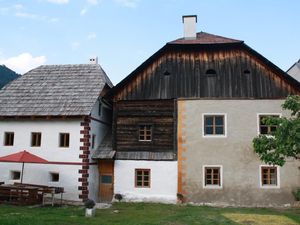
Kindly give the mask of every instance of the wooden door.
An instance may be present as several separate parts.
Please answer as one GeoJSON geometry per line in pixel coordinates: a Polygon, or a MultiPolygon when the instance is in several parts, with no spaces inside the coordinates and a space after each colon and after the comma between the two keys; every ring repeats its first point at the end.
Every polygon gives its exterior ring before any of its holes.
{"type": "Polygon", "coordinates": [[[113,197],[113,190],[114,170],[114,161],[99,161],[99,175],[100,173],[99,182],[99,196],[100,202],[111,202],[111,201],[113,197]]]}

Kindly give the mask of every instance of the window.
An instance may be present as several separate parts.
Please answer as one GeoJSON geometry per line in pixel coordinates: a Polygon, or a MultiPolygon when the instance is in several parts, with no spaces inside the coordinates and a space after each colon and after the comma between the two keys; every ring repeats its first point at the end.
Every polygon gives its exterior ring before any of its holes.
{"type": "Polygon", "coordinates": [[[242,72],[246,75],[249,75],[251,73],[250,70],[246,69],[242,72]]]}
{"type": "Polygon", "coordinates": [[[259,134],[269,135],[275,132],[277,127],[275,124],[275,126],[267,125],[265,120],[268,118],[272,117],[277,118],[281,116],[277,114],[278,115],[269,115],[265,114],[263,115],[259,115],[259,134]]]}
{"type": "Polygon", "coordinates": [[[20,180],[21,176],[21,172],[19,171],[10,171],[10,179],[13,180],[20,180]]]}
{"type": "Polygon", "coordinates": [[[69,135],[70,137],[69,133],[60,133],[59,136],[59,147],[69,147],[69,140],[70,139],[69,135]]]}
{"type": "Polygon", "coordinates": [[[215,136],[215,137],[219,136],[224,137],[226,134],[225,128],[226,130],[225,123],[226,118],[225,114],[204,114],[203,117],[204,124],[203,127],[203,133],[205,137],[210,136],[215,136]]]}
{"type": "Polygon", "coordinates": [[[206,75],[211,76],[212,76],[216,75],[216,71],[213,69],[209,69],[206,71],[206,75]]]}
{"type": "Polygon", "coordinates": [[[203,187],[206,188],[222,188],[222,167],[220,166],[204,166],[203,169],[204,178],[203,183],[203,187]]]}
{"type": "Polygon", "coordinates": [[[13,146],[14,142],[14,132],[5,132],[4,135],[4,145],[7,146],[13,146]]]}
{"type": "Polygon", "coordinates": [[[102,104],[103,103],[99,102],[98,115],[101,116],[102,114],[102,104]]]}
{"type": "Polygon", "coordinates": [[[101,175],[101,183],[104,184],[112,184],[112,175],[101,175]]]}
{"type": "Polygon", "coordinates": [[[93,150],[95,146],[95,142],[96,136],[94,133],[92,136],[92,148],[93,150]]]}
{"type": "Polygon", "coordinates": [[[32,132],[34,133],[31,133],[31,146],[34,147],[40,147],[41,145],[41,133],[36,132],[32,132]]]}
{"type": "Polygon", "coordinates": [[[150,188],[150,169],[136,169],[135,172],[135,187],[142,188],[150,188]]]}
{"type": "Polygon", "coordinates": [[[260,185],[263,188],[267,187],[265,188],[279,187],[279,167],[275,166],[260,166],[260,185]]]}
{"type": "Polygon", "coordinates": [[[139,141],[151,141],[152,139],[152,125],[140,125],[139,128],[139,141]]]}
{"type": "Polygon", "coordinates": [[[50,182],[59,182],[59,173],[51,172],[50,173],[50,182]]]}

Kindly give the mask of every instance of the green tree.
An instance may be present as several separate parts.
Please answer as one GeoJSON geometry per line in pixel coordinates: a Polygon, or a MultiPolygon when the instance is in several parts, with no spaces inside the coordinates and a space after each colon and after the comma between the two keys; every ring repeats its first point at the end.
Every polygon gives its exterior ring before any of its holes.
{"type": "Polygon", "coordinates": [[[259,156],[261,160],[268,164],[283,166],[285,163],[287,158],[290,157],[297,159],[300,159],[300,95],[295,95],[293,96],[288,96],[284,103],[281,107],[285,110],[290,110],[292,115],[288,118],[284,117],[278,118],[271,117],[264,120],[267,125],[276,125],[277,127],[276,131],[271,135],[260,135],[254,138],[253,141],[254,150],[259,156]]]}

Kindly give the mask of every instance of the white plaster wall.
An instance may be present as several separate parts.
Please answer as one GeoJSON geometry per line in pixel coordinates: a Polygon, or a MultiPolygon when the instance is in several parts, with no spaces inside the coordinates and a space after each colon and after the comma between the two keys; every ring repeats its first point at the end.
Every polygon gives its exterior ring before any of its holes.
{"type": "Polygon", "coordinates": [[[298,62],[288,71],[286,72],[300,82],[300,62],[298,62]]]}
{"type": "MultiPolygon", "coordinates": [[[[24,168],[23,183],[27,183],[45,185],[51,186],[64,187],[65,191],[63,195],[63,199],[68,200],[77,201],[81,200],[77,197],[79,197],[78,184],[79,186],[78,180],[79,174],[78,176],[78,171],[81,167],[81,165],[65,165],[43,164],[33,164],[25,163],[24,168]],[[59,173],[60,179],[59,177],[59,182],[50,182],[50,172],[54,172],[59,173]]],[[[22,163],[6,163],[0,162],[0,181],[5,181],[5,183],[9,183],[20,182],[20,180],[10,180],[10,170],[21,171],[22,169],[22,163]]],[[[60,198],[60,194],[55,197],[60,198]]]]}
{"type": "Polygon", "coordinates": [[[115,170],[114,181],[114,193],[122,194],[124,199],[127,201],[144,201],[157,202],[176,203],[177,199],[177,161],[144,161],[122,160],[116,160],[114,170],[115,170]],[[135,169],[139,168],[146,169],[151,169],[151,188],[135,188],[135,169]]]}
{"type": "MultiPolygon", "coordinates": [[[[80,133],[81,128],[80,124],[81,120],[77,119],[69,120],[32,120],[0,121],[0,156],[4,156],[24,150],[26,150],[49,161],[54,162],[81,163],[82,159],[79,159],[80,150],[80,139],[82,136],[80,133]],[[59,148],[59,133],[70,133],[70,144],[69,148],[59,148]],[[31,147],[31,132],[42,132],[41,147],[31,147]],[[14,146],[4,146],[4,132],[8,131],[14,132],[14,146]]],[[[78,186],[82,185],[78,181],[79,175],[78,170],[81,169],[81,165],[40,164],[32,164],[26,163],[25,168],[23,182],[37,184],[55,186],[60,186],[65,188],[64,199],[77,201],[79,195],[78,186]],[[50,172],[56,172],[60,174],[59,182],[50,183],[50,172]]],[[[6,163],[0,162],[0,181],[7,183],[18,182],[10,180],[10,170],[17,170],[21,171],[22,164],[14,163],[6,163]]]]}
{"type": "Polygon", "coordinates": [[[0,156],[2,156],[18,152],[24,150],[26,150],[43,158],[49,161],[80,162],[79,155],[80,137],[83,135],[80,135],[80,120],[71,120],[32,120],[0,121],[0,148],[1,146],[0,156]],[[69,148],[59,148],[59,133],[70,133],[70,144],[69,148]],[[41,143],[41,147],[31,147],[31,132],[42,132],[41,143]],[[14,146],[4,146],[4,132],[8,131],[14,132],[14,146]]]}

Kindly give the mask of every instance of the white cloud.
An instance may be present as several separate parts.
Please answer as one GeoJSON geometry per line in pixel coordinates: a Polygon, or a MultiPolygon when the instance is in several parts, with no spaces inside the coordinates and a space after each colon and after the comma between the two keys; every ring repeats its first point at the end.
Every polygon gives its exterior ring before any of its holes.
{"type": "Polygon", "coordinates": [[[49,19],[49,22],[54,23],[59,22],[59,18],[53,18],[49,19]]]}
{"type": "Polygon", "coordinates": [[[136,8],[139,1],[140,0],[115,0],[115,2],[116,2],[122,6],[132,8],[136,8]]]}
{"type": "Polygon", "coordinates": [[[94,39],[98,36],[93,32],[92,32],[88,34],[87,39],[90,40],[94,39]]]}
{"type": "Polygon", "coordinates": [[[80,12],[81,17],[82,16],[86,14],[87,12],[87,8],[83,8],[80,12]]]}
{"type": "Polygon", "coordinates": [[[13,6],[16,10],[20,10],[24,8],[25,7],[21,4],[16,4],[13,6]]]}
{"type": "Polygon", "coordinates": [[[21,53],[20,55],[13,57],[5,59],[0,60],[0,64],[3,65],[3,64],[9,68],[17,72],[18,73],[24,74],[26,72],[32,69],[45,63],[46,61],[46,56],[40,56],[34,57],[29,53],[21,53]]]}
{"type": "Polygon", "coordinates": [[[87,0],[87,4],[88,3],[92,5],[96,5],[100,2],[97,0],[87,0]]]}
{"type": "Polygon", "coordinates": [[[73,42],[71,42],[71,47],[73,50],[77,50],[79,48],[80,44],[79,42],[75,41],[73,42]]]}
{"type": "Polygon", "coordinates": [[[65,4],[69,3],[69,0],[47,0],[48,2],[56,4],[65,4]]]}
{"type": "Polygon", "coordinates": [[[24,12],[17,12],[16,11],[15,16],[25,18],[35,19],[39,19],[39,16],[38,15],[24,12]]]}

